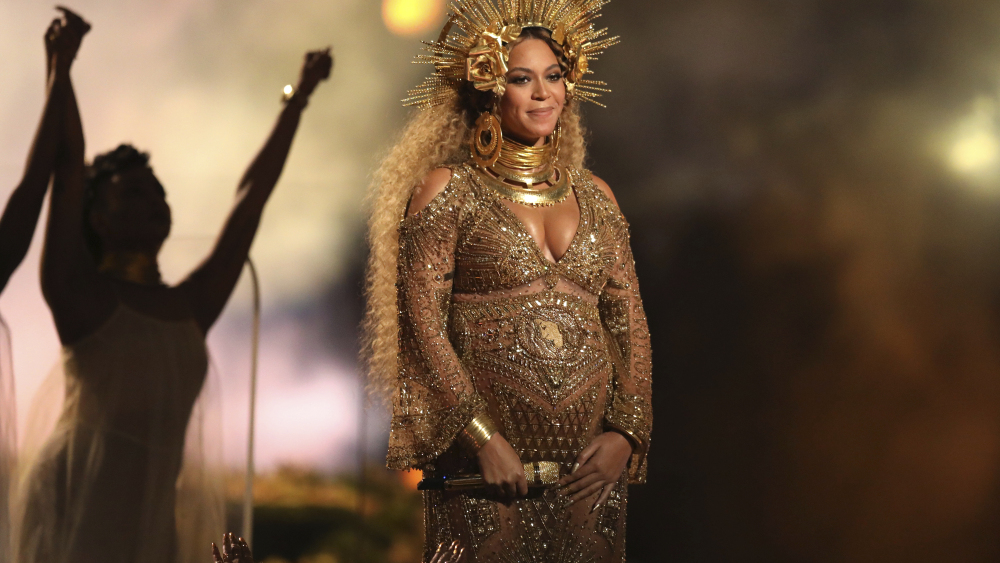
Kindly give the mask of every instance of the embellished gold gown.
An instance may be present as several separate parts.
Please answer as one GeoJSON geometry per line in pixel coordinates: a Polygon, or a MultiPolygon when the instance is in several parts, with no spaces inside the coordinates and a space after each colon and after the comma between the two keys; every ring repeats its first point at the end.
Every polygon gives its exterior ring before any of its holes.
{"type": "Polygon", "coordinates": [[[649,335],[634,271],[627,222],[586,170],[568,171],[580,210],[580,225],[566,253],[556,263],[548,260],[505,201],[479,179],[480,172],[467,165],[454,168],[451,182],[428,206],[401,223],[398,281],[399,327],[399,386],[394,402],[388,459],[390,469],[420,468],[427,474],[479,473],[475,459],[455,444],[456,435],[478,414],[488,414],[523,461],[556,461],[567,474],[579,452],[598,434],[613,428],[630,435],[635,449],[627,471],[606,504],[590,514],[597,495],[571,506],[551,489],[505,505],[481,493],[425,491],[426,561],[438,544],[458,539],[469,562],[623,562],[627,483],[643,483],[651,423],[649,335]]]}

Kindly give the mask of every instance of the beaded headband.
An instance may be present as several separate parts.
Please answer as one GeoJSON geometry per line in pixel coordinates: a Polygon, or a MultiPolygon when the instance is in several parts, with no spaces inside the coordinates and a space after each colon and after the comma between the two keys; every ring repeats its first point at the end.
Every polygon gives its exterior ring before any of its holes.
{"type": "Polygon", "coordinates": [[[425,44],[424,50],[430,53],[418,55],[416,63],[434,64],[436,70],[418,87],[407,92],[409,97],[403,100],[404,106],[417,106],[424,109],[442,104],[467,81],[480,91],[491,91],[499,99],[505,92],[509,45],[517,40],[524,28],[539,27],[549,31],[554,42],[562,48],[569,64],[564,78],[568,95],[605,107],[596,100],[603,92],[610,92],[604,82],[585,78],[591,71],[588,65],[607,49],[618,43],[619,37],[607,37],[607,29],[596,29],[592,23],[600,16],[600,9],[611,0],[452,0],[451,14],[437,41],[425,44]]]}

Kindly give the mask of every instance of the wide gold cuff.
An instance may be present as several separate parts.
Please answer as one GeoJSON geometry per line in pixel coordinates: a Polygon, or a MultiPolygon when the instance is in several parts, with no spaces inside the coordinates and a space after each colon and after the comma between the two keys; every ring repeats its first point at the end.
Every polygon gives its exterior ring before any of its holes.
{"type": "Polygon", "coordinates": [[[629,442],[633,449],[633,453],[642,453],[645,449],[645,442],[631,430],[621,425],[606,421],[605,421],[604,426],[606,431],[616,431],[622,434],[629,442]]]}
{"type": "Polygon", "coordinates": [[[469,423],[458,435],[457,439],[460,445],[467,450],[473,453],[478,453],[486,444],[498,430],[489,415],[482,414],[474,417],[469,423]]]}

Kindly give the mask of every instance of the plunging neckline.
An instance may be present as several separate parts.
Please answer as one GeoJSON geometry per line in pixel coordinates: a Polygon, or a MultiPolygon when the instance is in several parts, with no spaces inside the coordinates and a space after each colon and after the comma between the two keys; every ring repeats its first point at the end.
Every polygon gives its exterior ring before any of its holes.
{"type": "Polygon", "coordinates": [[[546,264],[557,267],[560,266],[577,244],[584,221],[584,211],[583,204],[576,187],[572,182],[572,178],[570,178],[571,184],[571,189],[578,208],[579,216],[578,221],[573,236],[569,245],[559,258],[552,260],[545,256],[544,252],[538,242],[531,234],[520,218],[500,197],[496,196],[494,198],[496,204],[500,206],[507,215],[508,219],[515,224],[517,229],[531,241],[531,245],[537,257],[546,264]]]}

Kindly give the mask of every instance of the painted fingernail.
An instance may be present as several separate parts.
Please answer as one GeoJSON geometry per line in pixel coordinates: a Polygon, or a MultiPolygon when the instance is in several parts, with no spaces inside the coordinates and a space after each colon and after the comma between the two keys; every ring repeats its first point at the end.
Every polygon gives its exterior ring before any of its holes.
{"type": "Polygon", "coordinates": [[[601,504],[599,503],[598,503],[594,505],[590,511],[591,514],[595,512],[596,510],[600,508],[601,504]]]}
{"type": "Polygon", "coordinates": [[[579,467],[579,463],[574,463],[573,467],[571,471],[571,474],[575,473],[577,471],[579,467]]]}

